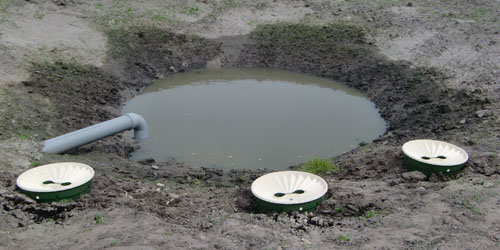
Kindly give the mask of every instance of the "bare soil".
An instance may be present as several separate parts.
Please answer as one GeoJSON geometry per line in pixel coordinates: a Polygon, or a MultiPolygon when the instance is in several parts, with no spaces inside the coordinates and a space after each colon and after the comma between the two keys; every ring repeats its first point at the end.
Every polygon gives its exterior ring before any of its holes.
{"type": "Polygon", "coordinates": [[[0,249],[229,249],[494,249],[500,247],[500,106],[500,40],[500,1],[431,1],[419,2],[390,0],[370,1],[175,1],[92,1],[58,0],[0,1],[0,249]],[[383,136],[331,160],[344,170],[320,175],[330,184],[325,201],[313,213],[263,214],[258,212],[249,189],[252,181],[270,170],[227,171],[184,164],[174,159],[167,162],[155,162],[150,159],[134,162],[127,158],[138,142],[119,134],[60,155],[40,153],[43,140],[118,116],[122,104],[155,79],[200,67],[267,67],[311,74],[341,81],[366,93],[378,107],[389,128],[383,136]],[[88,163],[96,172],[91,193],[73,201],[39,204],[20,193],[15,184],[18,175],[36,165],[64,161],[88,163]],[[455,177],[434,175],[427,179],[419,173],[406,171],[403,166],[402,143],[421,138],[444,140],[463,147],[471,157],[464,170],[455,177]]]}

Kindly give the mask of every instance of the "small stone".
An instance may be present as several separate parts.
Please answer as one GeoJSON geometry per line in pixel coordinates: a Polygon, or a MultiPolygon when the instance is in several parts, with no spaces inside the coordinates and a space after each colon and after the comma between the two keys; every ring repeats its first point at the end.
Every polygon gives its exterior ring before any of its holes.
{"type": "Polygon", "coordinates": [[[452,112],[452,110],[451,106],[447,104],[442,104],[444,105],[440,105],[438,108],[438,111],[441,113],[448,113],[452,112]]]}
{"type": "Polygon", "coordinates": [[[157,183],[156,186],[160,187],[164,187],[165,185],[161,183],[157,183]]]}
{"type": "Polygon", "coordinates": [[[402,174],[402,178],[406,180],[415,181],[424,181],[426,179],[426,175],[418,171],[410,171],[412,172],[407,172],[402,174]]]}
{"type": "MultiPolygon", "coordinates": [[[[141,164],[148,165],[150,165],[156,162],[155,161],[153,158],[145,158],[147,159],[142,159],[138,161],[137,162],[141,164]]],[[[137,91],[139,91],[142,89],[138,88],[137,91]]]]}
{"type": "Polygon", "coordinates": [[[329,219],[328,221],[328,225],[331,226],[332,226],[336,223],[335,222],[333,219],[329,219]]]}
{"type": "Polygon", "coordinates": [[[490,115],[491,115],[491,111],[489,110],[480,110],[475,113],[478,118],[481,118],[486,117],[490,115]]]}
{"type": "Polygon", "coordinates": [[[151,168],[155,170],[159,170],[159,167],[157,166],[153,166],[155,165],[151,166],[151,168]]]}
{"type": "Polygon", "coordinates": [[[462,119],[459,123],[461,124],[465,124],[466,123],[466,119],[462,119]]]}
{"type": "Polygon", "coordinates": [[[494,184],[490,182],[487,182],[482,185],[486,188],[489,188],[494,186],[494,184]]]}
{"type": "Polygon", "coordinates": [[[59,6],[66,6],[67,2],[66,4],[66,0],[52,0],[53,3],[59,6]]]}
{"type": "Polygon", "coordinates": [[[416,187],[416,192],[420,194],[425,194],[427,191],[425,187],[418,187],[417,189],[416,187]]]}
{"type": "Polygon", "coordinates": [[[213,224],[209,222],[205,222],[205,221],[201,223],[201,227],[203,230],[210,229],[213,225],[213,224]]]}
{"type": "Polygon", "coordinates": [[[310,223],[314,225],[318,225],[321,223],[319,223],[321,219],[320,217],[313,217],[314,218],[311,218],[310,222],[312,222],[310,223]]]}
{"type": "Polygon", "coordinates": [[[25,214],[21,211],[18,209],[12,211],[12,215],[16,218],[22,220],[25,218],[25,214]]]}
{"type": "Polygon", "coordinates": [[[475,185],[483,185],[484,183],[484,181],[482,179],[478,178],[475,179],[471,182],[475,185]]]}
{"type": "Polygon", "coordinates": [[[280,223],[287,224],[289,223],[289,218],[287,217],[279,217],[278,220],[280,223]]]}
{"type": "Polygon", "coordinates": [[[132,183],[125,183],[124,185],[123,183],[122,189],[126,191],[126,192],[130,192],[134,190],[135,189],[136,189],[135,185],[132,183]]]}
{"type": "Polygon", "coordinates": [[[400,178],[396,178],[398,179],[390,179],[385,181],[387,182],[389,186],[394,186],[399,184],[403,182],[404,181],[400,178]]]}

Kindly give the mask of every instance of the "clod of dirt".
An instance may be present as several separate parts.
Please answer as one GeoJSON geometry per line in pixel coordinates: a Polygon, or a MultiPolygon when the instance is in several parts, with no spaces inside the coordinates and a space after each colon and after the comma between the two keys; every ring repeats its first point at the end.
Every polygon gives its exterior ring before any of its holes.
{"type": "Polygon", "coordinates": [[[415,182],[422,181],[426,180],[426,175],[419,171],[410,171],[412,172],[408,172],[401,174],[402,178],[406,180],[415,182]]]}

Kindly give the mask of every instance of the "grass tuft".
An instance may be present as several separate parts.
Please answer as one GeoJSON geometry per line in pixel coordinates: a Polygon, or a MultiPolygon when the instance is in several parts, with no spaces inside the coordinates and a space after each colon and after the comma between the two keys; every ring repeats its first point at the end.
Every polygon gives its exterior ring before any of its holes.
{"type": "Polygon", "coordinates": [[[322,174],[328,172],[336,171],[340,169],[328,160],[324,159],[314,158],[299,166],[299,170],[302,171],[314,174],[322,174]]]}
{"type": "Polygon", "coordinates": [[[94,219],[97,225],[98,224],[104,224],[104,216],[100,214],[96,214],[94,219]]]}

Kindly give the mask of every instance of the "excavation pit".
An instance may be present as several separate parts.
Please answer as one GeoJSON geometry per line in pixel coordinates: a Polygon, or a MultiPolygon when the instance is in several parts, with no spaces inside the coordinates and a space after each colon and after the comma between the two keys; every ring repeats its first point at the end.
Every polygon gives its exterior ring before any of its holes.
{"type": "Polygon", "coordinates": [[[157,81],[127,103],[122,112],[135,112],[145,117],[149,124],[151,136],[141,142],[141,148],[132,154],[133,159],[152,158],[159,162],[174,158],[192,165],[228,169],[255,169],[259,168],[282,169],[298,164],[314,157],[329,158],[357,147],[359,143],[371,141],[385,132],[386,125],[374,105],[360,92],[334,81],[308,75],[268,69],[203,69],[173,75],[157,81]]]}

